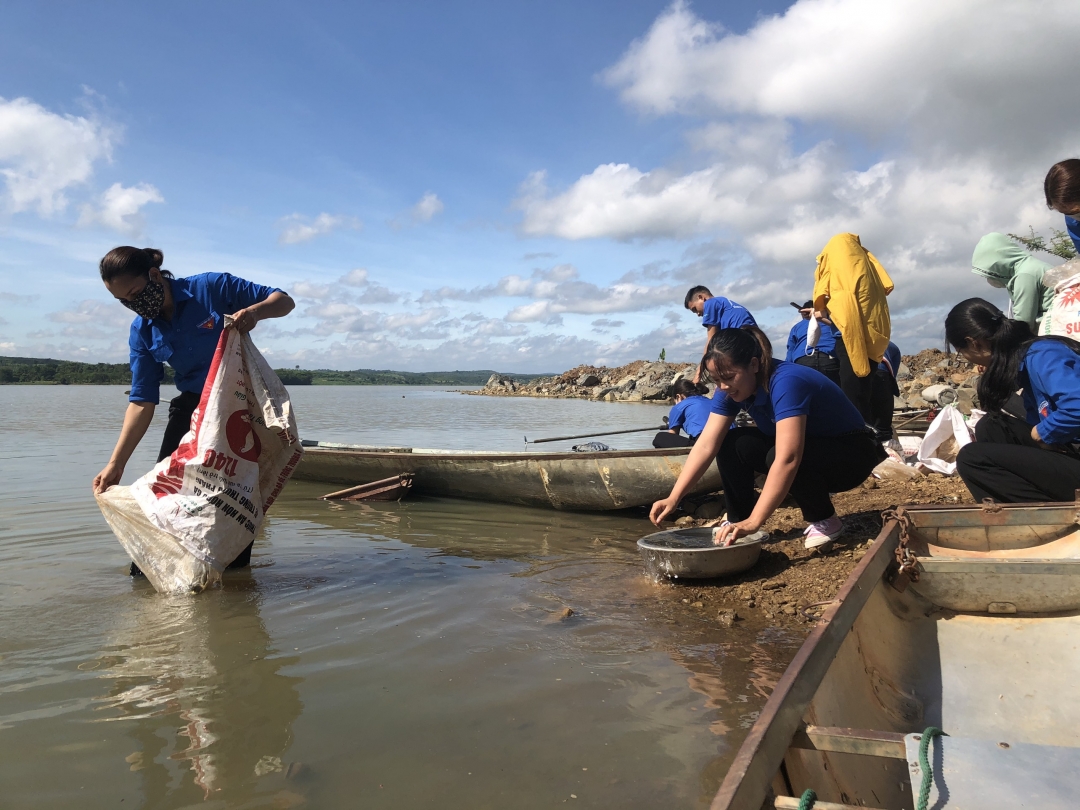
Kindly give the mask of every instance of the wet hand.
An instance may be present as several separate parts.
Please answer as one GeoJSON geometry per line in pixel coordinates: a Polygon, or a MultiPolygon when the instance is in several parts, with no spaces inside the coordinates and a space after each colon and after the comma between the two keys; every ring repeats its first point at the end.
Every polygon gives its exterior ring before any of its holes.
{"type": "Polygon", "coordinates": [[[738,538],[752,534],[760,529],[760,524],[752,518],[735,523],[725,522],[714,531],[713,540],[713,544],[721,546],[729,546],[735,543],[738,538]]]}
{"type": "Polygon", "coordinates": [[[245,308],[231,315],[233,321],[232,325],[239,333],[244,334],[252,330],[259,320],[257,313],[251,308],[245,308]]]}
{"type": "Polygon", "coordinates": [[[123,473],[123,467],[118,465],[111,461],[93,480],[93,490],[94,494],[100,494],[106,491],[110,487],[119,483],[123,473]]]}
{"type": "Polygon", "coordinates": [[[654,503],[650,511],[650,521],[659,526],[662,521],[676,509],[678,502],[668,498],[654,503]]]}

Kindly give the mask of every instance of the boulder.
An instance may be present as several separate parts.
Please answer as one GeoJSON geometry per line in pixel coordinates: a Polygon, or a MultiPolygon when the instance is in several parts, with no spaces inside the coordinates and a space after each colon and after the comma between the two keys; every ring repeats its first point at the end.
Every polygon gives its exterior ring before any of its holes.
{"type": "Polygon", "coordinates": [[[507,376],[495,373],[490,376],[488,381],[485,386],[485,390],[496,391],[503,391],[512,392],[517,390],[517,385],[513,379],[507,376]]]}
{"type": "Polygon", "coordinates": [[[601,381],[599,376],[593,373],[587,373],[582,375],[577,379],[576,384],[583,387],[594,387],[600,384],[601,381]]]}
{"type": "Polygon", "coordinates": [[[974,388],[966,387],[961,387],[956,389],[957,399],[956,406],[963,414],[970,414],[977,401],[977,394],[974,388]]]}
{"type": "Polygon", "coordinates": [[[926,401],[942,405],[946,405],[956,401],[955,391],[949,386],[942,384],[936,384],[925,387],[921,390],[920,395],[926,401]]]}
{"type": "Polygon", "coordinates": [[[667,399],[668,385],[638,385],[635,390],[645,400],[667,399]]]}
{"type": "Polygon", "coordinates": [[[908,380],[912,379],[912,373],[906,363],[902,362],[901,363],[897,371],[897,380],[908,380]]]}

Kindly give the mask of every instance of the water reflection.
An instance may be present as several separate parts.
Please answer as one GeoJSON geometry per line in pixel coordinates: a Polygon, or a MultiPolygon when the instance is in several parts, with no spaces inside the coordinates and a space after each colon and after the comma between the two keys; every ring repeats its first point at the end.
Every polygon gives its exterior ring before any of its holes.
{"type": "Polygon", "coordinates": [[[298,689],[302,679],[281,674],[282,668],[296,663],[299,657],[282,654],[273,644],[260,613],[263,596],[249,571],[230,576],[227,589],[210,592],[198,598],[159,596],[142,583],[133,588],[131,609],[118,615],[99,669],[108,689],[96,698],[96,721],[122,728],[134,743],[126,759],[132,772],[138,773],[144,807],[179,806],[220,796],[226,787],[230,806],[261,798],[273,800],[272,790],[282,790],[293,726],[303,709],[298,689]]]}

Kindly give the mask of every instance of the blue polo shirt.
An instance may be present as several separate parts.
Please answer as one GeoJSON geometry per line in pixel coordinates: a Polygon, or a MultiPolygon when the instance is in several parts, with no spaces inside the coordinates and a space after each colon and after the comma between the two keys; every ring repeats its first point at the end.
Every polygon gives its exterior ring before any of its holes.
{"type": "Polygon", "coordinates": [[[769,391],[759,388],[756,393],[740,404],[718,389],[712,401],[712,412],[733,417],[744,408],[754,420],[758,428],[767,435],[775,435],[776,423],[786,418],[803,415],[807,417],[806,436],[835,436],[865,429],[865,420],[839,387],[817,370],[785,361],[778,361],[770,381],[769,391]]]}
{"type": "Polygon", "coordinates": [[[1070,216],[1066,216],[1065,220],[1067,231],[1077,251],[1080,252],[1080,221],[1070,216]]]}
{"type": "Polygon", "coordinates": [[[1080,357],[1067,345],[1059,341],[1044,338],[1036,340],[1030,345],[1020,365],[1019,382],[1022,388],[1028,424],[1037,425],[1039,437],[1048,444],[1065,444],[1080,441],[1080,357]]]}
{"type": "Polygon", "coordinates": [[[703,310],[702,323],[706,328],[715,326],[722,329],[729,328],[740,328],[745,325],[751,325],[756,326],[756,321],[746,308],[722,296],[715,296],[703,302],[703,310]]]}
{"type": "Polygon", "coordinates": [[[812,354],[815,350],[828,355],[833,355],[835,351],[836,338],[840,333],[836,327],[819,321],[820,333],[816,348],[808,351],[807,345],[808,319],[801,319],[791,329],[787,343],[787,350],[786,361],[795,362],[798,358],[812,354]]]}
{"type": "Polygon", "coordinates": [[[674,405],[669,414],[668,428],[674,430],[680,428],[691,438],[695,438],[700,435],[712,411],[712,401],[701,394],[689,397],[674,405]]]}
{"type": "Polygon", "coordinates": [[[259,285],[226,273],[206,273],[182,278],[170,279],[174,310],[171,322],[159,317],[149,320],[137,315],[130,328],[129,341],[132,382],[129,401],[158,403],[160,399],[160,383],[164,376],[163,363],[167,362],[174,369],[176,387],[182,392],[201,393],[224,325],[224,317],[264,300],[279,288],[259,285]]]}

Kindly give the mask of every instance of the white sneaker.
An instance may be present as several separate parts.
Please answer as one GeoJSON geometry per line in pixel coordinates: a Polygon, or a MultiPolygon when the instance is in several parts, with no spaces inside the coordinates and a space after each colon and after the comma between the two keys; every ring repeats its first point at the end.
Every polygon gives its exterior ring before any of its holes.
{"type": "Polygon", "coordinates": [[[811,523],[804,532],[805,538],[804,544],[806,549],[820,548],[830,543],[842,535],[844,531],[843,521],[835,514],[825,520],[811,523]]]}

